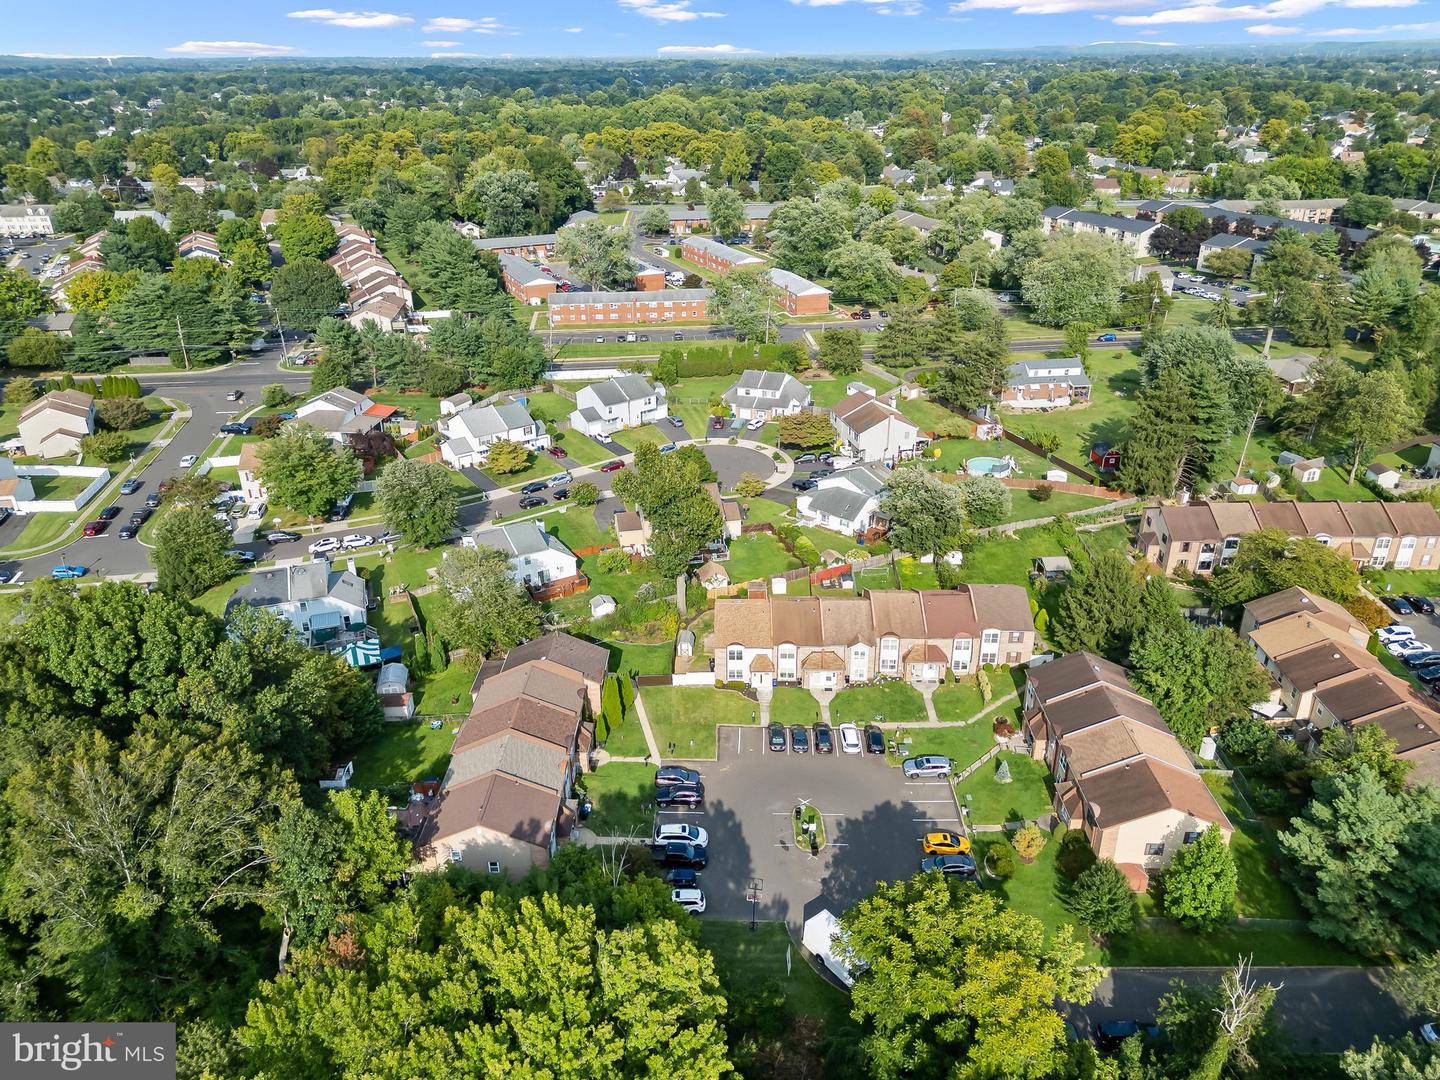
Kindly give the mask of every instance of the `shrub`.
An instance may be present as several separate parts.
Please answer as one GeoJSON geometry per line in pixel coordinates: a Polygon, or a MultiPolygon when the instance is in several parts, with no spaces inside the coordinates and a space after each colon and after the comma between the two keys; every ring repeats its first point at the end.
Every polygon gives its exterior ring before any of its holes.
{"type": "Polygon", "coordinates": [[[991,847],[986,857],[986,866],[992,877],[1003,880],[1009,879],[1013,876],[1015,869],[1013,856],[1008,848],[998,845],[991,847]]]}
{"type": "Polygon", "coordinates": [[[1343,605],[1348,612],[1353,615],[1372,632],[1382,627],[1390,625],[1393,620],[1391,613],[1379,603],[1362,594],[1344,601],[1343,605]]]}
{"type": "Polygon", "coordinates": [[[580,481],[571,487],[571,502],[580,507],[593,507],[599,499],[599,489],[595,484],[589,481],[580,481]]]}
{"type": "Polygon", "coordinates": [[[1011,843],[1018,855],[1027,862],[1032,861],[1042,852],[1048,841],[1048,837],[1036,825],[1026,825],[1012,834],[1011,843]]]}
{"type": "Polygon", "coordinates": [[[276,408],[286,405],[293,399],[293,395],[287,390],[283,384],[269,384],[262,388],[262,406],[269,408],[276,408]]]}
{"type": "Polygon", "coordinates": [[[129,440],[122,431],[109,431],[94,434],[81,439],[81,450],[85,456],[95,458],[108,464],[124,460],[129,454],[129,440]]]}
{"type": "Polygon", "coordinates": [[[278,434],[283,422],[278,414],[268,414],[256,418],[252,424],[252,434],[263,439],[272,438],[278,434]]]}
{"type": "Polygon", "coordinates": [[[631,564],[630,556],[623,548],[615,547],[602,551],[597,558],[598,567],[604,573],[614,575],[622,574],[628,572],[631,564]]]}
{"type": "Polygon", "coordinates": [[[1071,911],[1096,935],[1107,936],[1126,933],[1134,927],[1138,906],[1136,898],[1123,872],[1112,861],[1106,860],[1097,863],[1084,871],[1076,881],[1068,902],[1071,911]]]}
{"type": "Polygon", "coordinates": [[[1056,858],[1056,872],[1067,881],[1075,882],[1086,870],[1096,864],[1097,858],[1082,830],[1068,830],[1064,835],[1058,837],[1058,848],[1056,858]]]}
{"type": "Polygon", "coordinates": [[[1030,491],[1030,497],[1035,501],[1044,503],[1049,500],[1053,493],[1053,487],[1047,483],[1043,483],[1038,485],[1030,491]]]}
{"type": "Polygon", "coordinates": [[[97,415],[102,423],[112,431],[124,431],[138,428],[149,422],[151,415],[149,408],[140,399],[127,397],[118,397],[99,400],[96,406],[97,415]]]}

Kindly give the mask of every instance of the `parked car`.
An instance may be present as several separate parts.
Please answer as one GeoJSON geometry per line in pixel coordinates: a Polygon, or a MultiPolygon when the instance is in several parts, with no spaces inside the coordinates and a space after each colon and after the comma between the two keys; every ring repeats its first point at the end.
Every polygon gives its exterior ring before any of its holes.
{"type": "Polygon", "coordinates": [[[749,421],[746,425],[747,430],[753,431],[757,431],[764,427],[766,420],[762,418],[756,418],[749,421]]]}
{"type": "Polygon", "coordinates": [[[1412,669],[1417,669],[1433,665],[1440,664],[1440,652],[1432,649],[1423,650],[1400,657],[1403,664],[1412,669]]]}
{"type": "Polygon", "coordinates": [[[906,777],[912,779],[930,777],[950,777],[953,768],[951,760],[947,757],[936,755],[928,755],[905,760],[902,765],[902,771],[906,777]]]}
{"type": "Polygon", "coordinates": [[[357,534],[345,535],[341,542],[342,547],[347,550],[357,549],[372,546],[375,542],[373,537],[367,534],[357,534]]]}
{"type": "Polygon", "coordinates": [[[1118,341],[1118,336],[1114,333],[1106,333],[1098,336],[1096,340],[1101,343],[1112,343],[1118,341]]]}
{"type": "Polygon", "coordinates": [[[655,797],[655,804],[660,807],[675,806],[698,807],[704,803],[704,792],[703,785],[678,784],[657,789],[655,797]]]}
{"type": "Polygon", "coordinates": [[[525,510],[536,508],[545,505],[548,501],[545,497],[539,496],[528,496],[520,499],[518,505],[520,509],[525,510]]]}
{"type": "Polygon", "coordinates": [[[1414,674],[1418,680],[1429,685],[1440,682],[1440,663],[1436,663],[1431,665],[1415,669],[1414,674]]]}
{"type": "Polygon", "coordinates": [[[778,721],[772,721],[768,729],[768,743],[770,751],[779,752],[785,752],[787,745],[786,727],[778,721]]]}
{"type": "Polygon", "coordinates": [[[976,862],[971,856],[958,854],[930,856],[921,860],[920,867],[921,872],[936,871],[946,875],[957,875],[963,878],[972,879],[977,878],[976,862]]]}
{"type": "Polygon", "coordinates": [[[1402,598],[1398,596],[1392,596],[1382,595],[1380,598],[1381,602],[1393,612],[1398,615],[1405,616],[1410,616],[1415,613],[1413,608],[1402,598]]]}
{"type": "Polygon", "coordinates": [[[88,568],[83,566],[70,564],[61,564],[53,567],[51,573],[53,579],[67,579],[80,578],[86,575],[88,568]]]}
{"type": "Polygon", "coordinates": [[[97,519],[86,523],[81,531],[85,537],[93,537],[101,535],[108,529],[109,521],[102,519],[97,519]]]}
{"type": "Polygon", "coordinates": [[[863,309],[859,312],[861,320],[868,320],[872,318],[872,313],[867,309],[863,309]]]}
{"type": "Polygon", "coordinates": [[[570,487],[562,487],[551,492],[551,497],[556,501],[566,501],[570,496],[570,487]]]}
{"type": "Polygon", "coordinates": [[[136,478],[130,478],[123,482],[119,490],[122,495],[129,495],[134,493],[140,489],[142,485],[142,481],[136,478]]]}
{"type": "Polygon", "coordinates": [[[1097,1045],[1106,1050],[1113,1051],[1119,1048],[1124,1041],[1138,1034],[1142,1034],[1148,1038],[1156,1038],[1160,1033],[1160,1027],[1151,1021],[1141,1021],[1133,1020],[1117,1020],[1102,1022],[1097,1026],[1095,1040],[1097,1045]]]}
{"type": "Polygon", "coordinates": [[[948,831],[939,831],[926,834],[922,842],[922,851],[927,855],[968,855],[971,851],[971,844],[968,838],[960,834],[948,831]]]}
{"type": "Polygon", "coordinates": [[[1421,642],[1414,638],[1405,638],[1385,644],[1386,650],[1395,656],[1401,658],[1423,652],[1432,651],[1429,645],[1421,642]]]}
{"type": "Polygon", "coordinates": [[[102,510],[98,515],[99,518],[106,521],[110,521],[118,518],[122,511],[121,507],[117,505],[111,505],[102,510]]]}
{"type": "Polygon", "coordinates": [[[724,419],[715,416],[711,421],[711,430],[723,430],[726,425],[724,419]]]}
{"type": "Polygon", "coordinates": [[[179,461],[179,468],[184,469],[188,469],[194,466],[197,460],[197,455],[192,454],[188,454],[181,457],[179,461]]]}
{"type": "Polygon", "coordinates": [[[655,776],[655,783],[657,787],[683,783],[688,784],[696,784],[701,782],[701,774],[696,770],[676,765],[667,765],[657,768],[655,776]]]}
{"type": "Polygon", "coordinates": [[[609,473],[621,470],[625,467],[624,461],[615,460],[607,462],[600,467],[599,471],[603,473],[609,473]]]}
{"type": "Polygon", "coordinates": [[[672,900],[678,904],[685,910],[691,914],[702,914],[706,909],[706,902],[704,894],[699,888],[673,888],[672,893],[672,900]]]}
{"type": "Polygon", "coordinates": [[[252,431],[252,425],[246,422],[230,422],[222,425],[219,430],[222,434],[226,434],[244,436],[250,435],[252,431]]]}
{"type": "Polygon", "coordinates": [[[809,730],[804,724],[796,724],[790,728],[790,747],[796,753],[809,753],[809,730]]]}
{"type": "Polygon", "coordinates": [[[571,483],[572,478],[570,472],[562,472],[547,478],[545,484],[546,487],[554,487],[571,483]]]}
{"type": "Polygon", "coordinates": [[[652,846],[652,854],[657,864],[663,867],[702,870],[708,863],[708,849],[687,842],[674,841],[652,846]]]}
{"type": "Polygon", "coordinates": [[[139,534],[140,525],[132,520],[121,526],[117,532],[118,539],[132,539],[139,534]]]}
{"type": "Polygon", "coordinates": [[[793,460],[795,464],[815,463],[818,459],[816,454],[807,452],[796,456],[793,460]]]}
{"type": "Polygon", "coordinates": [[[545,491],[549,485],[546,481],[541,480],[537,481],[533,481],[522,486],[519,490],[521,494],[534,494],[540,492],[545,491]]]}
{"type": "Polygon", "coordinates": [[[818,481],[819,480],[833,475],[834,470],[829,468],[821,468],[812,470],[808,475],[810,479],[818,481]]]}
{"type": "Polygon", "coordinates": [[[236,402],[241,401],[244,396],[244,391],[240,389],[233,389],[227,393],[226,398],[227,401],[236,402]]]}
{"type": "Polygon", "coordinates": [[[834,743],[832,729],[826,723],[820,722],[815,724],[813,730],[815,749],[816,754],[831,754],[834,750],[834,743]]]}
{"type": "Polygon", "coordinates": [[[883,754],[885,750],[885,736],[882,730],[873,726],[867,726],[865,730],[866,746],[868,752],[872,754],[883,754]]]}
{"type": "Polygon", "coordinates": [[[672,427],[684,428],[684,420],[677,416],[672,415],[667,418],[672,427]]]}
{"type": "Polygon", "coordinates": [[[818,487],[818,482],[812,479],[807,478],[799,480],[792,480],[791,485],[792,489],[798,492],[803,492],[811,490],[818,487]]]}
{"type": "Polygon", "coordinates": [[[703,846],[708,845],[708,832],[702,827],[686,823],[667,823],[659,824],[655,831],[653,843],[661,844],[673,841],[683,841],[703,846]]]}
{"type": "Polygon", "coordinates": [[[401,542],[404,538],[401,533],[393,531],[386,531],[374,538],[377,545],[391,544],[401,542]]]}
{"type": "Polygon", "coordinates": [[[252,563],[256,561],[258,555],[253,551],[242,548],[232,548],[226,550],[225,554],[243,563],[252,563]]]}
{"type": "Polygon", "coordinates": [[[670,442],[659,446],[658,451],[659,455],[666,455],[678,449],[678,445],[674,442],[670,442]]]}
{"type": "Polygon", "coordinates": [[[847,754],[859,754],[862,750],[862,743],[858,727],[852,723],[842,723],[837,729],[841,752],[847,754]]]}
{"type": "Polygon", "coordinates": [[[162,498],[158,492],[152,492],[145,497],[144,506],[153,510],[159,507],[162,498]]]}
{"type": "Polygon", "coordinates": [[[1403,598],[1416,612],[1427,615],[1431,615],[1435,613],[1435,607],[1433,602],[1426,598],[1409,594],[1405,594],[1403,598]]]}
{"type": "Polygon", "coordinates": [[[130,516],[130,523],[137,525],[142,524],[150,518],[155,511],[147,505],[138,508],[133,511],[130,516]]]}
{"type": "Polygon", "coordinates": [[[264,534],[264,539],[271,544],[278,544],[292,542],[301,539],[301,534],[287,530],[272,530],[264,534]]]}
{"type": "Polygon", "coordinates": [[[546,453],[558,460],[562,459],[567,455],[564,449],[558,446],[551,446],[546,449],[546,453]]]}
{"type": "Polygon", "coordinates": [[[338,538],[331,536],[327,536],[316,540],[308,546],[308,551],[312,555],[326,554],[337,550],[341,547],[341,542],[338,538]]]}
{"type": "Polygon", "coordinates": [[[1376,635],[1382,643],[1387,644],[1393,641],[1404,638],[1414,638],[1415,634],[1414,629],[1397,623],[1387,627],[1382,627],[1376,630],[1376,635]]]}

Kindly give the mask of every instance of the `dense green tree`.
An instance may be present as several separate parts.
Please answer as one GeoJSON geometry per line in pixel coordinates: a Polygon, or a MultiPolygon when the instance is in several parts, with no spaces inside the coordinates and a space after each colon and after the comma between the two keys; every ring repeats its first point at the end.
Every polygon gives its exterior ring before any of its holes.
{"type": "Polygon", "coordinates": [[[825,271],[832,253],[852,239],[849,213],[843,205],[831,200],[814,203],[807,199],[792,199],[775,208],[765,225],[765,236],[770,244],[770,257],[779,267],[812,279],[825,271]]]}
{"type": "Polygon", "coordinates": [[[327,435],[301,425],[290,425],[278,436],[261,445],[259,475],[267,490],[271,503],[311,517],[320,516],[341,498],[353,492],[362,475],[362,464],[348,448],[337,446],[327,435]]]}
{"type": "Polygon", "coordinates": [[[891,522],[889,538],[894,547],[917,557],[925,555],[942,555],[961,547],[966,525],[964,499],[958,487],[945,482],[919,465],[910,465],[894,470],[882,502],[882,509],[891,522]]]}
{"type": "Polygon", "coordinates": [[[13,368],[31,368],[42,371],[54,371],[62,367],[66,351],[66,340],[60,336],[35,327],[26,327],[10,340],[6,352],[7,362],[13,368]]]}
{"type": "Polygon", "coordinates": [[[154,415],[142,399],[130,397],[114,397],[100,400],[96,404],[98,419],[108,428],[115,431],[126,431],[141,427],[148,423],[154,415]]]}
{"type": "Polygon", "coordinates": [[[706,197],[706,205],[710,220],[711,227],[715,235],[722,237],[733,237],[745,231],[748,222],[745,212],[744,202],[738,193],[727,187],[710,189],[706,197]]]}
{"type": "Polygon", "coordinates": [[[1242,604],[1261,596],[1299,586],[1338,602],[1348,601],[1358,593],[1359,581],[1353,562],[1343,553],[1309,537],[1292,537],[1282,529],[1260,529],[1242,537],[1231,561],[1213,574],[1208,586],[1209,599],[1216,607],[1224,607],[1242,604]]]}
{"type": "Polygon", "coordinates": [[[1440,1080],[1440,1053],[1411,1034],[1405,1034],[1388,1042],[1376,1037],[1367,1049],[1349,1048],[1341,1054],[1339,1062],[1341,1073],[1349,1080],[1440,1080]]]}
{"type": "Polygon", "coordinates": [[[1101,860],[1080,874],[1066,898],[1066,906],[1093,934],[1102,937],[1128,933],[1133,928],[1138,912],[1135,894],[1123,872],[1111,860],[1101,860]]]}
{"type": "Polygon", "coordinates": [[[663,236],[668,235],[670,227],[669,216],[664,206],[658,205],[653,205],[640,212],[636,220],[636,226],[643,233],[650,236],[663,236]]]}
{"type": "Polygon", "coordinates": [[[428,221],[419,228],[419,243],[414,259],[420,270],[418,284],[430,305],[436,308],[474,315],[509,314],[510,302],[500,285],[496,260],[478,250],[473,243],[445,223],[428,221]]]}
{"type": "Polygon", "coordinates": [[[635,269],[629,250],[630,236],[625,230],[609,226],[598,219],[563,228],[557,235],[555,257],[567,263],[576,279],[595,289],[608,290],[633,288],[635,269]]]}
{"type": "Polygon", "coordinates": [[[482,547],[449,550],[440,564],[438,582],[441,595],[438,628],[445,642],[452,648],[468,649],[481,656],[503,652],[536,635],[540,628],[540,611],[522,586],[512,579],[508,557],[494,548],[482,547]]]}
{"type": "Polygon", "coordinates": [[[483,225],[488,236],[522,235],[536,231],[536,208],[539,197],[539,188],[534,178],[525,168],[479,173],[467,185],[461,197],[461,210],[471,220],[483,225]]]}
{"type": "Polygon", "coordinates": [[[1038,920],[1004,906],[998,897],[932,874],[876,885],[875,892],[843,915],[844,951],[853,967],[866,966],[852,989],[852,1016],[868,1025],[862,1044],[871,1074],[879,1080],[925,1080],[956,1075],[997,1075],[1032,1080],[1053,1076],[1065,1056],[1064,1027],[1054,1001],[1086,1001],[1098,980],[1099,971],[1082,965],[1083,948],[1065,933],[1048,934],[1038,920]]]}
{"type": "Polygon", "coordinates": [[[323,319],[334,315],[346,298],[346,290],[334,268],[322,260],[309,257],[296,257],[274,270],[269,299],[281,323],[287,326],[310,330],[317,328],[323,319]]]}
{"type": "Polygon", "coordinates": [[[376,489],[376,503],[387,525],[410,542],[427,548],[440,543],[458,526],[458,496],[448,469],[437,463],[400,459],[389,463],[381,474],[376,489]]]}
{"type": "Polygon", "coordinates": [[[1192,843],[1183,845],[1174,855],[1164,874],[1164,908],[1166,915],[1191,928],[1210,928],[1233,916],[1238,888],[1238,875],[1228,843],[1218,825],[1211,825],[1192,843]]]}
{"type": "Polygon", "coordinates": [[[334,228],[322,213],[302,212],[289,215],[282,213],[275,231],[280,247],[281,253],[287,262],[303,258],[324,260],[334,252],[338,242],[334,228]]]}
{"type": "Polygon", "coordinates": [[[778,329],[775,306],[777,291],[761,267],[738,267],[720,277],[713,283],[712,294],[707,306],[707,313],[718,322],[729,326],[737,339],[752,342],[766,342],[774,339],[778,329]]]}
{"type": "Polygon", "coordinates": [[[1010,490],[998,478],[989,476],[965,476],[958,483],[966,519],[972,525],[978,528],[992,527],[1006,521],[1011,515],[1013,502],[1010,490]]]}
{"type": "Polygon", "coordinates": [[[1057,645],[1065,651],[1087,650],[1116,660],[1127,655],[1131,639],[1137,630],[1141,590],[1135,569],[1122,552],[1106,548],[1083,567],[1077,567],[1070,584],[1062,595],[1050,635],[1057,645]]]}
{"type": "Polygon", "coordinates": [[[690,559],[706,545],[722,537],[723,525],[720,508],[703,486],[713,478],[713,471],[698,446],[688,446],[667,455],[660,455],[652,444],[637,449],[631,468],[617,474],[612,486],[616,495],[642,512],[651,527],[651,562],[663,578],[672,579],[686,570],[690,559]]]}
{"type": "Polygon", "coordinates": [[[821,339],[819,350],[819,362],[822,367],[836,377],[842,378],[857,374],[862,369],[862,350],[861,335],[857,330],[827,330],[821,339]]]}
{"type": "Polygon", "coordinates": [[[192,599],[223,581],[235,572],[235,559],[226,553],[231,543],[229,531],[211,516],[210,507],[202,505],[175,506],[165,514],[155,527],[152,556],[156,571],[158,588],[167,595],[183,599],[192,599]]]}
{"type": "Polygon", "coordinates": [[[54,207],[51,217],[57,231],[76,234],[82,238],[113,224],[114,208],[106,199],[95,193],[75,192],[54,207]]]}
{"type": "Polygon", "coordinates": [[[864,303],[877,304],[896,298],[901,281],[900,271],[887,251],[877,245],[861,241],[850,241],[835,249],[828,255],[825,266],[836,298],[842,300],[857,300],[864,303]]]}
{"type": "Polygon", "coordinates": [[[165,228],[149,217],[137,217],[127,222],[112,224],[106,237],[101,243],[100,250],[107,270],[118,273],[135,270],[151,274],[168,270],[177,257],[175,241],[165,228]]]}
{"type": "Polygon", "coordinates": [[[838,437],[828,415],[820,412],[802,412],[781,417],[778,423],[780,445],[808,450],[828,449],[834,446],[838,437]]]}
{"type": "Polygon", "coordinates": [[[1125,250],[1113,240],[1093,234],[1058,234],[1047,239],[1038,256],[1024,267],[1021,283],[1022,297],[1037,321],[1044,325],[1061,327],[1080,320],[1102,326],[1109,323],[1119,302],[1121,289],[1128,278],[1130,260],[1125,250]]]}
{"type": "Polygon", "coordinates": [[[1161,369],[1154,381],[1147,384],[1138,397],[1130,438],[1125,442],[1118,480],[1123,489],[1142,494],[1171,496],[1180,488],[1212,483],[1220,466],[1220,458],[1228,440],[1233,414],[1228,392],[1216,370],[1203,368],[1187,373],[1172,365],[1161,369]]]}
{"type": "Polygon", "coordinates": [[[1139,691],[1151,699],[1178,739],[1196,751],[1204,735],[1247,713],[1250,707],[1268,699],[1271,679],[1255,659],[1253,650],[1226,627],[1201,628],[1184,620],[1142,624],[1131,645],[1132,680],[1139,691]]]}

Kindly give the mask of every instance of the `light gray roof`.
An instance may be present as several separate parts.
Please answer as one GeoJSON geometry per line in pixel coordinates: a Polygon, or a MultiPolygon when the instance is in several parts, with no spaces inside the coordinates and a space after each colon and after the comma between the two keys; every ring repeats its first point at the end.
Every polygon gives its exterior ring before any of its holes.
{"type": "MultiPolygon", "coordinates": [[[[701,204],[692,208],[681,206],[667,206],[666,210],[670,221],[684,221],[709,220],[708,206],[701,204]]],[[[778,204],[773,202],[746,202],[744,212],[748,220],[767,219],[778,204]]]]}
{"type": "Polygon", "coordinates": [[[1295,383],[1308,379],[1310,369],[1316,362],[1317,358],[1309,353],[1298,353],[1293,355],[1284,357],[1273,355],[1263,358],[1266,365],[1278,378],[1287,383],[1295,383]]]}
{"type": "Polygon", "coordinates": [[[792,272],[775,267],[765,271],[764,276],[776,286],[793,295],[822,294],[829,295],[829,290],[792,272]]]}
{"type": "Polygon", "coordinates": [[[554,278],[543,271],[537,266],[519,256],[507,253],[501,253],[498,257],[502,270],[521,285],[527,285],[545,282],[554,282],[554,278]]]}
{"type": "Polygon", "coordinates": [[[521,428],[534,424],[534,420],[526,407],[517,403],[509,402],[469,408],[448,418],[447,423],[460,426],[470,436],[478,438],[501,435],[510,430],[521,428]]]}
{"type": "Polygon", "coordinates": [[[602,422],[604,419],[598,411],[592,408],[587,407],[576,410],[583,419],[589,423],[595,423],[602,422]]]}
{"type": "Polygon", "coordinates": [[[347,570],[335,570],[323,559],[250,574],[248,583],[236,591],[229,604],[246,604],[256,607],[269,607],[285,603],[327,598],[365,610],[368,597],[365,581],[347,570]]]}
{"type": "Polygon", "coordinates": [[[727,394],[742,388],[763,391],[766,395],[781,401],[806,401],[810,395],[807,389],[792,376],[787,373],[767,370],[746,369],[727,394]]]}
{"type": "Polygon", "coordinates": [[[476,247],[482,250],[495,250],[514,247],[528,247],[549,246],[553,247],[557,239],[556,234],[533,234],[520,236],[498,237],[476,239],[472,241],[476,247]]]}
{"type": "Polygon", "coordinates": [[[446,778],[448,786],[453,786],[490,772],[498,772],[552,788],[563,778],[567,753],[563,748],[535,739],[506,734],[468,746],[453,758],[446,778]]]}
{"type": "Polygon", "coordinates": [[[685,245],[698,249],[716,258],[732,264],[759,263],[764,261],[756,256],[707,237],[690,237],[685,240],[685,245]]]}
{"type": "Polygon", "coordinates": [[[1090,386],[1091,382],[1078,358],[1069,358],[1056,360],[1022,360],[1011,364],[1007,370],[1007,386],[1019,386],[1039,381],[1063,382],[1072,386],[1090,386]],[[1065,373],[1058,375],[1040,374],[1041,371],[1064,365],[1065,373]]]}
{"type": "Polygon", "coordinates": [[[1052,206],[1045,209],[1043,215],[1046,219],[1087,224],[1096,227],[1125,233],[1138,234],[1146,233],[1157,227],[1157,222],[1077,210],[1062,206],[1052,206]]]}
{"type": "Polygon", "coordinates": [[[594,385],[590,388],[602,403],[608,405],[617,405],[625,402],[642,400],[656,395],[656,389],[641,376],[634,374],[629,374],[609,379],[594,385]]]}
{"type": "Polygon", "coordinates": [[[42,204],[24,205],[13,204],[9,205],[0,205],[0,217],[17,218],[47,216],[52,212],[53,206],[49,204],[42,204]]]}
{"type": "Polygon", "coordinates": [[[820,481],[820,489],[847,484],[871,495],[879,495],[888,485],[885,475],[874,467],[861,464],[845,468],[820,481]]]}
{"type": "Polygon", "coordinates": [[[1214,235],[1201,242],[1200,247],[1212,249],[1227,248],[1243,248],[1249,250],[1261,250],[1268,246],[1268,242],[1251,237],[1227,233],[1214,235]]]}
{"type": "Polygon", "coordinates": [[[362,404],[364,399],[362,395],[348,388],[340,387],[328,390],[309,399],[305,404],[322,404],[329,407],[347,411],[355,408],[362,404]]]}
{"type": "Polygon", "coordinates": [[[708,300],[712,294],[712,290],[704,288],[690,289],[669,289],[662,291],[628,291],[614,292],[598,291],[562,293],[550,298],[549,303],[551,308],[574,305],[640,302],[693,301],[708,300]]]}
{"type": "Polygon", "coordinates": [[[910,211],[898,210],[888,216],[904,225],[910,226],[927,233],[942,224],[940,220],[910,211]]]}
{"type": "Polygon", "coordinates": [[[479,530],[474,534],[475,543],[498,550],[510,557],[533,555],[547,550],[554,551],[573,558],[573,553],[557,538],[547,533],[539,522],[525,521],[479,530]]]}
{"type": "Polygon", "coordinates": [[[825,513],[843,521],[853,521],[873,496],[859,493],[837,486],[815,489],[810,494],[810,507],[813,511],[825,513]]]}

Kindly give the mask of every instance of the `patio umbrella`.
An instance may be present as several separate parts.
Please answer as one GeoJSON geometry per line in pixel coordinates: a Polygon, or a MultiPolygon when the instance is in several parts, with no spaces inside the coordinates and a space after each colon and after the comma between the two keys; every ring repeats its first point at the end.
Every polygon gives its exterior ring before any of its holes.
{"type": "Polygon", "coordinates": [[[378,638],[369,638],[351,642],[338,651],[344,660],[353,667],[360,668],[375,666],[381,663],[381,646],[378,638]]]}

